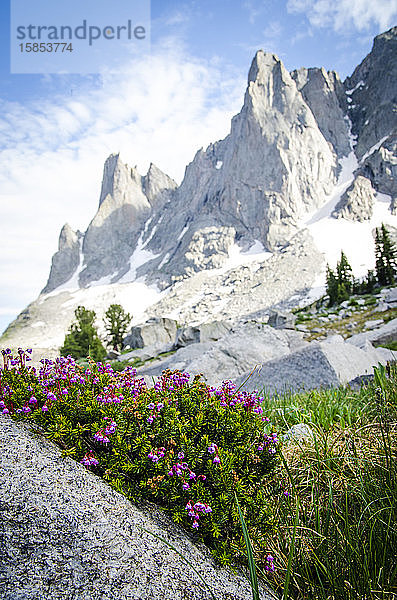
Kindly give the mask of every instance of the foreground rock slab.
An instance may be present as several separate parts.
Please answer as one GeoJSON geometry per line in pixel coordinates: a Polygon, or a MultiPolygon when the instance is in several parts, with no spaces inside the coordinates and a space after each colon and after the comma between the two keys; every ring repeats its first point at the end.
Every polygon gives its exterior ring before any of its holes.
{"type": "MultiPolygon", "coordinates": [[[[1,557],[0,562],[1,600],[210,600],[210,595],[192,569],[172,550],[163,543],[141,529],[143,527],[164,538],[189,559],[211,587],[218,600],[249,600],[252,596],[247,579],[242,575],[233,575],[229,570],[217,567],[206,548],[194,545],[187,535],[159,511],[151,506],[144,510],[139,510],[99,478],[69,458],[62,458],[59,448],[1,414],[0,423],[2,434],[0,441],[0,507],[1,511],[0,532],[1,557]]],[[[262,590],[261,600],[272,598],[262,590]]]]}

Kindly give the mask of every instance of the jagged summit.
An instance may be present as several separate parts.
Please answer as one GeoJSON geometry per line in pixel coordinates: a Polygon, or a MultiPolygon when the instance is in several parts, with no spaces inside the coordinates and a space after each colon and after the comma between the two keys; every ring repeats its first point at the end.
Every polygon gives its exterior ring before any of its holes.
{"type": "Polygon", "coordinates": [[[30,323],[46,310],[57,315],[60,334],[70,322],[73,306],[95,296],[95,309],[100,313],[105,297],[114,301],[126,294],[126,307],[136,315],[136,302],[141,301],[144,308],[158,300],[147,315],[175,315],[181,323],[262,313],[274,304],[301,297],[312,286],[324,267],[325,261],[334,262],[335,251],[365,244],[358,262],[360,270],[372,266],[366,249],[372,244],[370,229],[385,221],[397,226],[397,135],[397,31],[395,27],[375,38],[371,52],[342,84],[337,72],[318,68],[302,68],[289,73],[277,55],[259,50],[251,63],[242,110],[232,119],[230,135],[198,151],[186,170],[180,187],[152,163],[145,176],[123,162],[119,154],[112,154],[105,162],[98,210],[84,235],[65,225],[61,233],[58,252],[54,255],[49,279],[41,297],[28,308],[8,333],[30,323]],[[56,295],[69,295],[60,308],[56,295]],[[103,289],[103,295],[89,291],[92,286],[103,289]]]}

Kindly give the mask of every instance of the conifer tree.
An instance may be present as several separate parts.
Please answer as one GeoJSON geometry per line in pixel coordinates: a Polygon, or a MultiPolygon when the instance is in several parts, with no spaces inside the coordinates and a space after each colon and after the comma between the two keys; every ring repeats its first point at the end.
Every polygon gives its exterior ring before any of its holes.
{"type": "Polygon", "coordinates": [[[352,269],[343,250],[341,253],[341,257],[337,264],[336,273],[327,265],[326,272],[326,291],[329,298],[329,306],[340,303],[349,298],[349,297],[353,290],[353,280],[352,269]]]}
{"type": "Polygon", "coordinates": [[[98,336],[94,323],[96,315],[94,311],[88,310],[82,306],[78,306],[75,312],[76,321],[71,325],[69,333],[65,336],[65,340],[60,352],[63,357],[69,355],[76,359],[90,357],[96,361],[100,361],[104,359],[106,355],[106,351],[101,342],[98,336]]]}
{"type": "Polygon", "coordinates": [[[329,306],[335,305],[338,301],[338,280],[333,270],[332,270],[327,263],[326,270],[326,291],[329,298],[329,306]]]}
{"type": "Polygon", "coordinates": [[[341,257],[337,265],[337,278],[339,283],[344,289],[344,295],[350,295],[352,292],[353,284],[353,280],[352,269],[348,261],[346,256],[342,250],[341,253],[341,257]]]}
{"type": "Polygon", "coordinates": [[[381,227],[376,229],[375,242],[376,272],[378,281],[380,285],[391,285],[395,282],[397,270],[397,252],[394,243],[390,240],[390,235],[383,223],[381,227]]]}
{"type": "Polygon", "coordinates": [[[132,316],[123,309],[121,305],[117,304],[110,305],[105,314],[104,321],[106,330],[108,334],[108,341],[116,351],[121,346],[131,320],[132,316]]]}

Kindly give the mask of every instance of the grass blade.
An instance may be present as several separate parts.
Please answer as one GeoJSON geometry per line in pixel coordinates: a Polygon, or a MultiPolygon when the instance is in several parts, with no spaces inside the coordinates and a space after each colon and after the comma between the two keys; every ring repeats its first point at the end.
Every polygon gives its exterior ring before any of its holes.
{"type": "Polygon", "coordinates": [[[238,500],[236,493],[235,494],[235,500],[237,505],[239,517],[241,522],[245,543],[246,545],[248,562],[252,592],[253,600],[260,600],[259,593],[258,584],[255,561],[254,559],[252,545],[250,540],[249,535],[245,522],[238,500]]]}

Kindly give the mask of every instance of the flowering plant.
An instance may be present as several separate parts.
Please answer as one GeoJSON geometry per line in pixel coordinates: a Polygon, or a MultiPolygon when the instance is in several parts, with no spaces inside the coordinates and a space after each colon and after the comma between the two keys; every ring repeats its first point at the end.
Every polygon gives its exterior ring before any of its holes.
{"type": "Polygon", "coordinates": [[[231,382],[225,382],[217,389],[209,387],[199,377],[190,382],[188,373],[165,371],[152,388],[148,388],[132,367],[115,373],[109,365],[91,363],[87,369],[79,367],[71,357],[42,361],[40,370],[25,366],[25,354],[19,354],[19,361],[5,351],[5,368],[0,374],[0,412],[31,421],[45,436],[59,444],[65,452],[105,479],[109,484],[135,502],[149,500],[167,509],[176,523],[181,523],[209,546],[222,563],[230,562],[231,557],[244,558],[245,548],[240,519],[234,502],[236,494],[254,545],[265,561],[269,554],[266,535],[271,528],[272,503],[266,492],[265,480],[278,463],[277,437],[262,410],[262,398],[256,394],[237,390],[231,382]]]}

